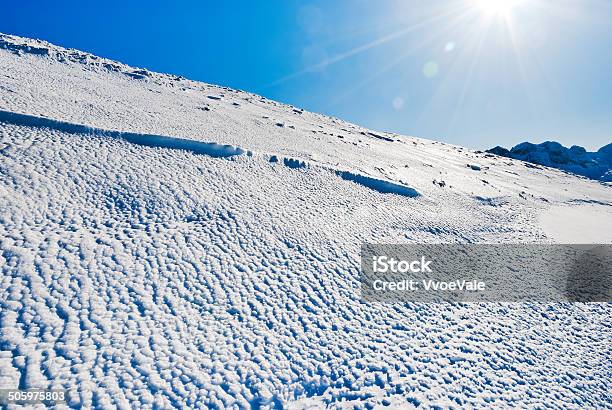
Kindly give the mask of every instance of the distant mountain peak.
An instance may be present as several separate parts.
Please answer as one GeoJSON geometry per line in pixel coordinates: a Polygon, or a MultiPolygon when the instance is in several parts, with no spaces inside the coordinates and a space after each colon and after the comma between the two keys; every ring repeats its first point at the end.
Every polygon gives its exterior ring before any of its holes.
{"type": "Polygon", "coordinates": [[[500,146],[487,150],[487,152],[501,156],[515,159],[562,170],[604,182],[608,182],[612,181],[612,143],[604,146],[595,152],[590,152],[581,146],[575,145],[568,148],[555,141],[548,141],[538,144],[527,142],[520,143],[509,150],[500,146]]]}

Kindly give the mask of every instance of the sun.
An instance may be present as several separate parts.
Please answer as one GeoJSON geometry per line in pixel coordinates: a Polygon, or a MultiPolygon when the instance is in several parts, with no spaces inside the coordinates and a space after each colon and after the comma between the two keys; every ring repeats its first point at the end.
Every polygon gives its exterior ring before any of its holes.
{"type": "Polygon", "coordinates": [[[514,7],[525,1],[526,0],[471,0],[476,7],[482,12],[487,15],[491,16],[498,15],[506,15],[511,12],[514,7]]]}

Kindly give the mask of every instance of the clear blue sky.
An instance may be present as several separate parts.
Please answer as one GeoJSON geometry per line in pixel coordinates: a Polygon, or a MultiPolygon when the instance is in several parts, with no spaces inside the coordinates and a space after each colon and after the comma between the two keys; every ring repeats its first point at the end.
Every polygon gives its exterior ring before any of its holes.
{"type": "Polygon", "coordinates": [[[612,141],[612,0],[499,0],[341,1],[145,1],[0,1],[0,32],[44,39],[61,46],[76,48],[151,70],[182,75],[189,78],[251,91],[313,111],[336,116],[368,127],[439,140],[476,148],[555,139],[566,145],[577,144],[593,150],[612,141]]]}

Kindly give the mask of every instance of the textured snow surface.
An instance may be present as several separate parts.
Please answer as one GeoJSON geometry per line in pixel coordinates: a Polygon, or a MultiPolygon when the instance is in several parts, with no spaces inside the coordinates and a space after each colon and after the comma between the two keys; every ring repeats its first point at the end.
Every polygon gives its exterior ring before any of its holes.
{"type": "MultiPolygon", "coordinates": [[[[547,168],[535,169],[522,162],[436,142],[370,130],[250,94],[139,69],[35,40],[0,36],[0,386],[68,388],[70,407],[133,408],[385,407],[539,407],[602,408],[610,406],[610,308],[608,304],[370,304],[359,301],[359,251],[361,243],[458,242],[550,242],[557,239],[542,218],[562,206],[565,210],[592,204],[611,221],[612,188],[547,168]]],[[[612,226],[595,226],[603,242],[612,243],[612,226]]]]}

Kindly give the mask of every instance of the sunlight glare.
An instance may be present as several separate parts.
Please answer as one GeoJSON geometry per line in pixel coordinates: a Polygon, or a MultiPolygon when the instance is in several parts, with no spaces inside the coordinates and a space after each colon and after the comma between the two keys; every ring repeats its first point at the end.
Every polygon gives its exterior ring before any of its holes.
{"type": "Polygon", "coordinates": [[[505,15],[511,12],[513,8],[519,4],[524,2],[526,0],[471,0],[474,4],[479,10],[485,14],[490,16],[499,15],[505,15]]]}

